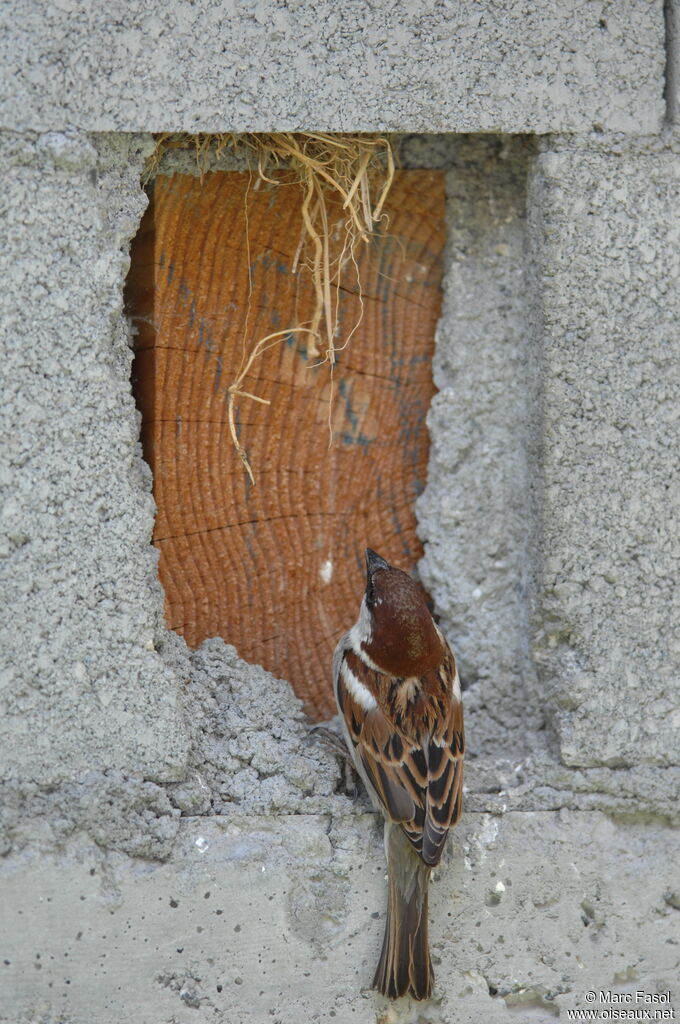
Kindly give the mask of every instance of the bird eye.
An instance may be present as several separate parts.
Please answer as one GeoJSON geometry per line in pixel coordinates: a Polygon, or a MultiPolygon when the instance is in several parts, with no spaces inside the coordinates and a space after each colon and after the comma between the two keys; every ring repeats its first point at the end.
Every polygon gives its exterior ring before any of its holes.
{"type": "Polygon", "coordinates": [[[375,601],[375,593],[373,581],[371,576],[369,576],[367,582],[365,594],[366,607],[370,610],[374,607],[375,601]]]}

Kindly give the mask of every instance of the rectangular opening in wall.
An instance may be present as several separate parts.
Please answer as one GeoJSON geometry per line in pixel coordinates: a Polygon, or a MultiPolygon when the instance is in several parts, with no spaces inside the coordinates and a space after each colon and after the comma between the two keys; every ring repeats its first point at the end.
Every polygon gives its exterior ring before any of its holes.
{"type": "Polygon", "coordinates": [[[422,555],[413,503],[425,487],[429,449],[426,417],[434,391],[432,374],[435,328],[439,317],[445,234],[445,176],[442,170],[397,170],[381,218],[367,244],[356,245],[339,289],[321,280],[334,322],[335,365],[331,368],[321,326],[319,343],[293,327],[312,324],[318,297],[309,267],[319,258],[342,259],[348,211],[341,200],[327,199],[327,232],[301,250],[304,224],[318,200],[288,170],[268,172],[264,181],[255,171],[212,170],[200,177],[191,166],[174,171],[162,165],[149,187],[150,203],[133,246],[126,302],[134,327],[134,389],[141,414],[143,450],[152,469],[157,510],[153,542],[160,552],[159,571],[165,593],[166,623],[195,648],[207,637],[221,636],[245,658],[290,681],[311,714],[319,718],[335,712],[329,665],[337,639],[354,621],[363,585],[363,550],[368,545],[405,569],[414,569],[422,555]],[[236,447],[246,451],[254,485],[236,447]],[[258,341],[272,336],[251,359],[258,341]]]}

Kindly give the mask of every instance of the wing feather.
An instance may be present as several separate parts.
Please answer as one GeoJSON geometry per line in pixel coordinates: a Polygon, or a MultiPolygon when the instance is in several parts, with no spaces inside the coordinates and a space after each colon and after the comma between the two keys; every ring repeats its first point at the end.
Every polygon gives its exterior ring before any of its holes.
{"type": "Polygon", "coordinates": [[[346,637],[338,646],[334,662],[336,694],[344,724],[347,742],[358,770],[374,803],[391,822],[399,823],[411,843],[427,865],[434,865],[439,862],[448,831],[460,818],[462,802],[464,736],[462,705],[459,698],[455,661],[449,649],[435,676],[436,693],[430,694],[435,712],[431,727],[416,729],[411,736],[386,714],[387,704],[381,697],[381,674],[359,662],[346,637]],[[348,674],[341,670],[345,650],[352,664],[348,674]]]}
{"type": "Polygon", "coordinates": [[[441,718],[435,731],[430,738],[428,749],[428,761],[431,767],[427,791],[427,811],[422,850],[423,861],[433,865],[439,862],[449,828],[457,823],[460,817],[462,806],[464,737],[462,703],[454,698],[450,703],[447,715],[441,718]]]}

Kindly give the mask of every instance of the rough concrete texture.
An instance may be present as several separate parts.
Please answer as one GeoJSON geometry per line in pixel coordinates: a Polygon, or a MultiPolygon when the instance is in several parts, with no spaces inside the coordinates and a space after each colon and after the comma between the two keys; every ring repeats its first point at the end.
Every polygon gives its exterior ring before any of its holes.
{"type": "Polygon", "coordinates": [[[567,1021],[569,1009],[588,1009],[588,991],[670,993],[671,1005],[680,1012],[680,893],[674,831],[617,825],[601,813],[506,813],[503,817],[469,813],[451,843],[448,861],[431,885],[431,939],[437,981],[433,1001],[419,1005],[404,999],[391,1005],[369,988],[384,926],[384,864],[373,814],[192,817],[182,820],[173,860],[164,864],[136,860],[77,841],[60,852],[38,856],[32,851],[6,858],[0,866],[1,915],[0,966],[5,1002],[0,1008],[0,1021],[83,1024],[198,1024],[202,1022],[295,1024],[331,1020],[394,1024],[567,1021]]]}
{"type": "Polygon", "coordinates": [[[95,140],[79,134],[49,133],[40,137],[5,134],[2,139],[2,270],[3,376],[0,539],[3,608],[0,743],[1,778],[23,786],[48,787],[74,782],[90,771],[100,778],[131,774],[152,784],[182,776],[186,767],[187,743],[176,681],[154,649],[162,630],[162,600],[150,538],[154,513],[148,470],[140,455],[138,419],[129,386],[131,356],[122,310],[122,286],[129,263],[128,246],[146,202],[139,186],[139,173],[149,142],[128,137],[95,140]]]}
{"type": "Polygon", "coordinates": [[[421,569],[465,669],[469,746],[465,813],[433,888],[431,933],[438,987],[432,1003],[389,1005],[368,989],[384,924],[384,865],[380,827],[361,794],[353,803],[343,794],[337,755],[312,736],[291,689],[216,640],[193,652],[162,628],[162,601],[150,539],[153,509],[129,385],[130,357],[121,309],[128,245],[144,206],[139,177],[149,138],[55,133],[3,137],[4,280],[6,461],[2,466],[4,606],[12,611],[3,626],[3,859],[0,863],[0,1020],[12,1024],[148,1024],[335,1020],[399,1024],[567,1020],[593,990],[664,992],[678,983],[680,886],[677,866],[680,772],[672,743],[675,542],[667,528],[677,487],[668,453],[678,389],[670,371],[677,282],[677,142],[557,141],[540,156],[525,139],[404,139],[403,164],[448,167],[450,241],[435,373],[440,393],[433,404],[430,485],[417,509],[428,550],[421,569]]]}
{"type": "MultiPolygon", "coordinates": [[[[287,682],[273,678],[265,669],[242,662],[235,649],[216,639],[207,641],[190,656],[184,701],[191,738],[190,770],[184,781],[167,787],[172,801],[184,814],[223,814],[237,809],[255,814],[303,814],[341,812],[346,806],[346,797],[334,795],[340,781],[332,747],[312,727],[287,682]]],[[[168,638],[181,667],[187,651],[182,640],[174,635],[168,638]]]]}
{"type": "Polygon", "coordinates": [[[667,57],[665,74],[666,84],[665,94],[666,106],[666,116],[669,123],[677,125],[680,121],[680,0],[667,0],[664,6],[666,21],[666,45],[667,57]]]}
{"type": "Polygon", "coordinates": [[[350,0],[288,0],[278,3],[175,0],[151,8],[139,0],[113,0],[103,5],[74,0],[35,5],[16,0],[5,5],[5,29],[0,35],[0,62],[4,68],[0,127],[48,131],[76,128],[98,131],[259,131],[311,129],[337,131],[588,131],[595,126],[611,131],[642,132],[658,130],[664,114],[664,20],[662,0],[583,0],[559,0],[549,5],[510,0],[485,5],[402,0],[391,4],[363,4],[350,0]]]}
{"type": "MultiPolygon", "coordinates": [[[[419,531],[427,549],[419,571],[433,599],[443,627],[455,645],[466,695],[466,721],[470,755],[521,759],[538,741],[543,715],[535,700],[534,671],[529,642],[528,613],[536,568],[534,555],[538,542],[538,510],[533,467],[538,446],[537,402],[539,375],[536,340],[529,329],[530,284],[527,273],[526,186],[533,146],[527,140],[452,136],[435,150],[441,165],[449,168],[447,183],[448,244],[444,300],[433,370],[438,392],[431,405],[428,422],[432,440],[427,488],[417,503],[419,531]]],[[[411,139],[401,146],[407,161],[425,157],[422,140],[411,139]]]]}
{"type": "MultiPolygon", "coordinates": [[[[184,749],[188,746],[188,762],[176,781],[153,782],[144,777],[137,763],[125,772],[118,768],[80,770],[59,784],[38,784],[30,775],[10,779],[0,788],[2,832],[0,854],[37,844],[44,850],[63,844],[80,831],[85,831],[103,848],[115,849],[133,856],[162,860],[171,857],[183,817],[203,815],[208,817],[238,810],[242,814],[325,814],[346,812],[347,797],[335,791],[344,789],[333,746],[322,733],[316,734],[288,683],[274,678],[262,668],[244,663],[233,648],[218,639],[207,641],[197,652],[190,652],[176,634],[166,634],[159,647],[166,671],[181,692],[184,749]]],[[[57,747],[73,738],[62,735],[55,715],[55,727],[46,726],[44,742],[57,747]]],[[[105,757],[107,741],[100,739],[94,756],[105,757]]],[[[153,705],[149,702],[148,721],[153,722],[153,705]]]]}
{"type": "Polygon", "coordinates": [[[680,616],[680,537],[677,526],[680,503],[677,451],[680,398],[678,373],[680,301],[680,156],[677,145],[626,144],[573,140],[547,149],[537,161],[530,191],[531,228],[543,317],[543,548],[542,585],[535,639],[535,656],[565,763],[576,765],[680,764],[680,640],[677,627],[680,616]]]}

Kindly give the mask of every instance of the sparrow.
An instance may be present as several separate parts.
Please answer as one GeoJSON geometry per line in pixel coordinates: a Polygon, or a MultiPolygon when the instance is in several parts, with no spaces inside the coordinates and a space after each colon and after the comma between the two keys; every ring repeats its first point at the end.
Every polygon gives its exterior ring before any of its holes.
{"type": "Polygon", "coordinates": [[[367,582],[357,622],[338,642],[333,659],[334,688],[347,747],[372,801],[385,818],[385,847],[388,870],[388,900],[385,936],[372,987],[392,999],[408,994],[418,1000],[430,998],[434,977],[428,946],[428,886],[432,868],[439,863],[450,826],[458,823],[462,808],[464,735],[461,693],[455,658],[430,613],[417,585],[406,572],[393,566],[371,549],[366,550],[367,582]]]}

